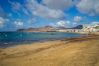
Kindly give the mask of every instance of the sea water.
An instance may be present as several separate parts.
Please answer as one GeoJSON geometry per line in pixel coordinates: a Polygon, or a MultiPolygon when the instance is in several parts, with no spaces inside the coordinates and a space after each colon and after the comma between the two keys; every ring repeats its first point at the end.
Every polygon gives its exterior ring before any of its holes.
{"type": "Polygon", "coordinates": [[[27,44],[28,42],[28,44],[32,42],[44,41],[49,40],[63,39],[66,38],[74,38],[84,36],[83,34],[70,33],[60,32],[0,32],[0,47],[6,47],[16,45],[23,44],[27,44]]]}

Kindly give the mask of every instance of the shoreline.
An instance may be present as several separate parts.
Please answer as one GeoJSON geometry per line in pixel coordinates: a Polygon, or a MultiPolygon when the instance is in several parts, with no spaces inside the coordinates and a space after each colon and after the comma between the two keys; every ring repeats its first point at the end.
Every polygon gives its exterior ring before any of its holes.
{"type": "MultiPolygon", "coordinates": [[[[71,38],[75,38],[75,37],[69,37],[65,38],[61,38],[55,39],[50,39],[38,40],[31,40],[21,41],[23,42],[20,41],[16,42],[18,41],[12,42],[14,41],[10,42],[1,42],[0,45],[1,43],[0,48],[4,48],[12,46],[13,47],[14,46],[21,45],[30,44],[38,42],[44,42],[51,41],[62,40],[71,38]]],[[[81,34],[81,36],[76,37],[77,39],[78,37],[89,36],[88,34],[81,34]]],[[[73,33],[74,34],[79,34],[81,33],[73,33]]],[[[66,32],[61,32],[64,33],[66,32]]],[[[71,33],[71,34],[72,34],[72,33],[71,33]]]]}
{"type": "Polygon", "coordinates": [[[21,43],[22,42],[16,42],[14,43],[16,44],[12,45],[14,42],[11,42],[11,45],[10,45],[7,44],[9,43],[5,44],[5,46],[0,46],[0,48],[6,48],[19,46],[24,45],[28,45],[35,44],[36,42],[36,44],[44,42],[55,41],[61,41],[65,39],[67,41],[71,40],[69,39],[81,38],[90,36],[94,36],[94,34],[90,35],[92,34],[81,34],[85,36],[83,36],[72,38],[66,38],[54,39],[41,40],[36,41],[32,41],[32,40],[28,42],[29,41],[25,41],[21,43]]]}
{"type": "Polygon", "coordinates": [[[99,45],[99,35],[89,35],[85,37],[73,38],[58,40],[48,41],[40,42],[36,42],[32,44],[19,45],[17,46],[5,48],[0,48],[0,66],[69,66],[67,65],[71,66],[75,66],[73,65],[80,66],[91,66],[95,64],[97,64],[94,66],[99,66],[99,58],[98,60],[99,52],[98,53],[99,45]]]}
{"type": "MultiPolygon", "coordinates": [[[[17,46],[30,44],[39,43],[51,41],[58,41],[65,40],[69,41],[71,39],[78,39],[76,38],[80,39],[78,38],[88,37],[95,36],[99,36],[98,34],[81,34],[85,36],[83,36],[71,38],[64,38],[56,39],[44,40],[33,41],[31,40],[30,42],[26,41],[22,42],[23,43],[19,42],[17,43],[16,41],[15,44],[16,45],[2,47],[2,45],[0,48],[6,48],[13,47],[17,46]]],[[[9,44],[4,44],[7,45],[9,44]]],[[[13,43],[13,42],[12,41],[12,43],[13,43]]]]}

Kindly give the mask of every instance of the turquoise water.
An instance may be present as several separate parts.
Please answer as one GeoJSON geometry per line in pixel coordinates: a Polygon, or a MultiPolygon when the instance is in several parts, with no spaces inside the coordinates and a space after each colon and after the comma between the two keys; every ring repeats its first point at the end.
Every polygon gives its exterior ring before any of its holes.
{"type": "Polygon", "coordinates": [[[73,38],[83,36],[85,35],[73,33],[57,32],[40,32],[36,33],[32,32],[1,32],[0,35],[0,47],[5,47],[15,45],[21,44],[34,42],[41,41],[49,40],[60,39],[69,38],[73,38]]]}

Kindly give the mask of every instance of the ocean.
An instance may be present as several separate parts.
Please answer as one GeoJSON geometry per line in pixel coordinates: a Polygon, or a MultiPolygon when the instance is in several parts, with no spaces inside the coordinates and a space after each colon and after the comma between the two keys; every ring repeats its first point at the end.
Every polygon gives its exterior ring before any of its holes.
{"type": "Polygon", "coordinates": [[[74,38],[84,36],[86,35],[82,34],[71,33],[59,32],[0,32],[0,47],[7,47],[15,45],[25,44],[29,44],[29,43],[41,41],[54,40],[68,38],[74,38]]]}

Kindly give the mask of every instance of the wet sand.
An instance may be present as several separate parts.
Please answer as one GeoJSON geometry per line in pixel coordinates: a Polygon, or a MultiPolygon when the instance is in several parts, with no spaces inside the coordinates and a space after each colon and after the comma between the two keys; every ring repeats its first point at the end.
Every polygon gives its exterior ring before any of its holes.
{"type": "Polygon", "coordinates": [[[77,38],[73,38],[60,40],[48,41],[40,42],[36,42],[32,44],[20,45],[12,47],[4,48],[0,48],[0,66],[99,66],[99,35],[91,35],[89,36],[77,38]]]}

